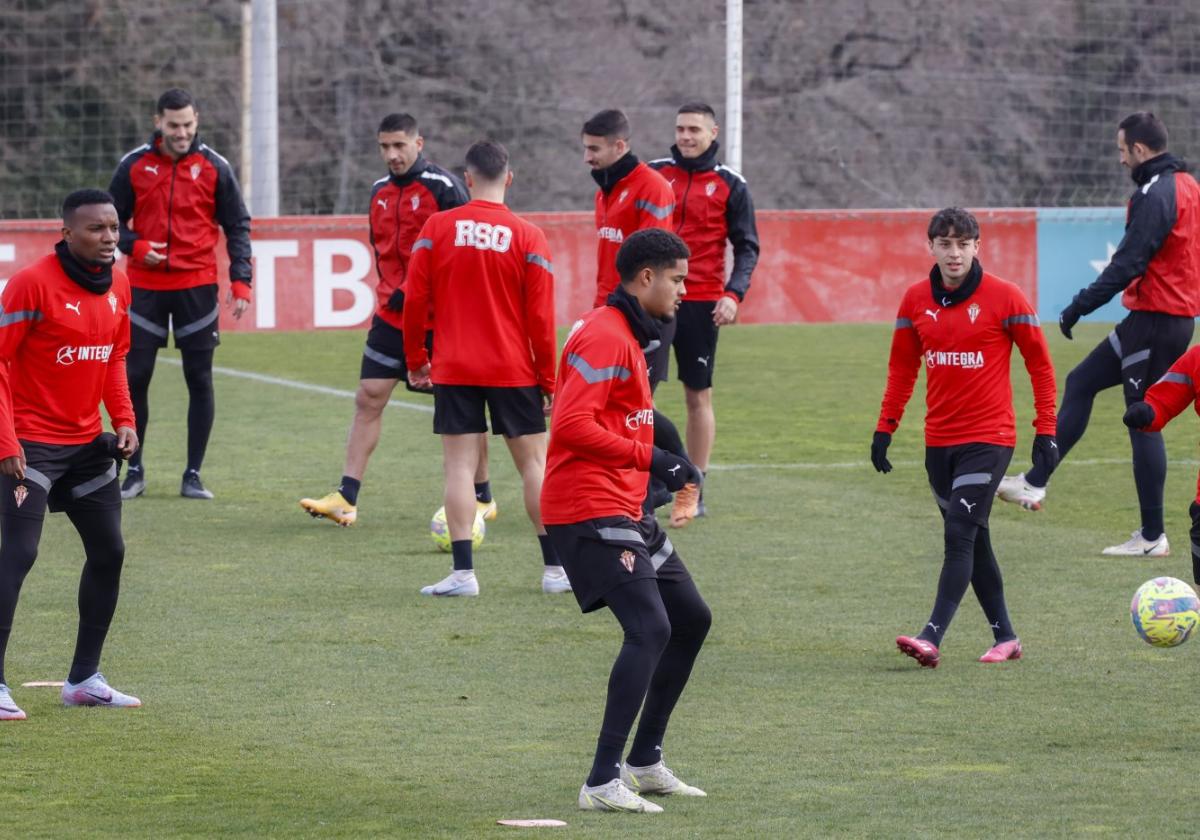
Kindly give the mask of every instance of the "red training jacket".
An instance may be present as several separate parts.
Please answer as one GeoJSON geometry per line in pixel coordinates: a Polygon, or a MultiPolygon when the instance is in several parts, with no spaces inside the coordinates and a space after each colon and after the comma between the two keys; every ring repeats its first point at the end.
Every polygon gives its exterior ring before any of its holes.
{"type": "Polygon", "coordinates": [[[243,201],[237,179],[228,161],[196,137],[188,153],[177,162],[161,151],[161,133],[156,131],[150,142],[130,151],[120,162],[109,186],[121,222],[120,250],[130,256],[127,266],[132,287],[154,290],[176,290],[218,283],[215,253],[220,227],[226,235],[231,280],[251,283],[250,217],[243,201]],[[166,261],[152,267],[143,262],[152,242],[166,242],[166,261]]]}
{"type": "Polygon", "coordinates": [[[47,444],[74,445],[90,442],[103,430],[99,406],[102,399],[115,427],[136,425],[127,381],[125,359],[131,342],[128,312],[131,295],[129,281],[120,270],[113,268],[111,289],[102,295],[87,291],[68,277],[54,253],[42,258],[13,275],[0,295],[0,459],[20,455],[18,439],[47,444]]]}
{"type": "MultiPolygon", "coordinates": [[[[620,282],[616,267],[616,254],[624,240],[635,231],[645,228],[660,228],[669,230],[673,227],[674,193],[665,178],[630,154],[634,165],[631,171],[609,188],[598,188],[595,197],[595,222],[598,238],[597,267],[597,291],[593,307],[603,306],[608,296],[620,282]]],[[[623,162],[619,161],[613,167],[620,167],[623,162]]]]}
{"type": "Polygon", "coordinates": [[[403,291],[406,273],[413,245],[421,229],[430,216],[439,211],[451,209],[464,204],[470,199],[461,181],[446,170],[420,156],[403,176],[390,175],[374,182],[370,199],[369,222],[370,240],[375,253],[378,282],[376,289],[377,301],[376,315],[399,331],[403,329],[403,311],[388,308],[387,303],[393,292],[399,289],[403,291]]]}
{"type": "Polygon", "coordinates": [[[942,447],[976,442],[1011,447],[1017,443],[1009,362],[1013,343],[1020,349],[1032,382],[1036,415],[1034,425],[1037,434],[1056,434],[1055,375],[1047,345],[1034,309],[1017,286],[984,273],[976,290],[965,300],[945,308],[933,296],[929,278],[915,283],[905,292],[898,311],[889,362],[887,382],[876,430],[891,433],[896,431],[916,381],[919,367],[924,360],[927,386],[925,429],[926,446],[942,447]]]}
{"type": "Polygon", "coordinates": [[[554,405],[541,500],[541,513],[544,524],[570,524],[596,518],[621,515],[639,521],[653,449],[653,404],[643,349],[635,339],[624,314],[613,306],[603,306],[584,315],[573,327],[562,352],[559,387],[554,405]]]}
{"type": "MultiPolygon", "coordinates": [[[[1147,390],[1143,400],[1154,408],[1155,420],[1143,430],[1153,432],[1161,430],[1172,419],[1183,411],[1189,404],[1193,404],[1196,414],[1200,413],[1200,345],[1191,348],[1178,359],[1161,379],[1147,390]]],[[[1200,504],[1200,477],[1198,477],[1196,501],[1200,504]]]]}
{"type": "Polygon", "coordinates": [[[414,372],[430,361],[424,344],[426,315],[432,303],[435,357],[431,366],[434,384],[498,387],[539,386],[546,394],[555,392],[555,350],[553,276],[548,244],[541,229],[517,216],[503,204],[475,199],[462,207],[434,214],[426,221],[414,246],[407,275],[403,330],[408,368],[414,372]]]}

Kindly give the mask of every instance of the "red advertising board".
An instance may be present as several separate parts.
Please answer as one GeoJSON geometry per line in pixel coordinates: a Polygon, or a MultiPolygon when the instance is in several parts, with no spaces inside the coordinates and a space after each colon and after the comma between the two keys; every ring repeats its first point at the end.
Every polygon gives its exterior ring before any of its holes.
{"type": "MultiPolygon", "coordinates": [[[[757,213],[762,255],[739,317],[742,323],[889,321],[893,318],[903,288],[926,275],[931,264],[925,233],[929,210],[761,211],[757,213]]],[[[246,317],[236,323],[223,312],[223,331],[304,330],[365,326],[373,310],[375,273],[364,216],[308,216],[254,220],[252,235],[255,267],[254,300],[246,317]]],[[[557,321],[568,324],[589,307],[594,295],[596,243],[591,212],[524,214],[546,231],[555,267],[557,321]]],[[[1036,307],[1037,253],[1036,210],[980,210],[981,260],[990,272],[1019,284],[1036,307]]],[[[51,249],[59,234],[55,221],[0,221],[0,281],[51,249]]],[[[217,249],[225,276],[224,244],[217,249]]]]}

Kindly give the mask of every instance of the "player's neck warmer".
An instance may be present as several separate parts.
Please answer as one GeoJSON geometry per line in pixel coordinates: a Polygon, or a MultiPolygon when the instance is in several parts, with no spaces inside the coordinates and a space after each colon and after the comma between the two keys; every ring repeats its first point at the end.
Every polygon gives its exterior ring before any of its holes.
{"type": "Polygon", "coordinates": [[[1148,160],[1131,170],[1131,178],[1138,187],[1142,187],[1154,177],[1163,173],[1171,171],[1189,171],[1186,162],[1172,154],[1165,152],[1148,160]]]}
{"type": "Polygon", "coordinates": [[[607,168],[593,170],[591,174],[593,178],[604,193],[609,193],[619,181],[628,175],[638,166],[639,159],[630,151],[624,156],[607,168]]]}
{"type": "Polygon", "coordinates": [[[428,168],[428,164],[425,158],[419,154],[417,158],[407,171],[401,175],[397,175],[389,173],[390,180],[399,186],[404,186],[414,181],[428,168]]]}
{"type": "Polygon", "coordinates": [[[632,333],[639,345],[644,349],[648,348],[651,343],[658,344],[660,339],[661,322],[648,314],[641,306],[637,298],[625,291],[623,287],[619,285],[606,299],[607,305],[612,306],[620,311],[624,316],[629,324],[632,333]]]}
{"type": "Polygon", "coordinates": [[[64,271],[70,279],[87,291],[97,295],[107,293],[112,285],[112,263],[96,265],[81,262],[69,249],[66,242],[60,240],[55,246],[56,255],[64,271]]]}
{"type": "Polygon", "coordinates": [[[949,307],[968,299],[978,287],[983,274],[981,265],[977,259],[973,259],[971,268],[963,282],[953,291],[947,290],[943,285],[940,267],[935,264],[930,272],[931,292],[934,301],[943,307],[949,307]]]}
{"type": "Polygon", "coordinates": [[[719,141],[714,140],[708,149],[698,157],[689,159],[683,156],[676,145],[672,145],[671,152],[674,164],[683,170],[691,172],[712,170],[717,166],[716,158],[720,148],[719,141]]]}

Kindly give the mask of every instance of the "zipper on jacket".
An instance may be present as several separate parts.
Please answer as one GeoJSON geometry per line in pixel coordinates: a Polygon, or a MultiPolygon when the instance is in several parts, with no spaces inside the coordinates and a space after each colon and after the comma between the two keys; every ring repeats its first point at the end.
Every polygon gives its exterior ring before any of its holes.
{"type": "Polygon", "coordinates": [[[692,178],[693,174],[689,169],[688,174],[688,179],[683,196],[680,202],[681,210],[679,223],[676,228],[677,235],[681,231],[686,219],[687,200],[692,183],[692,178]]]}
{"type": "Polygon", "coordinates": [[[164,262],[164,271],[170,272],[169,257],[171,241],[171,232],[173,205],[173,193],[178,163],[178,160],[173,162],[172,169],[168,200],[167,215],[168,222],[167,229],[167,256],[164,262]]]}

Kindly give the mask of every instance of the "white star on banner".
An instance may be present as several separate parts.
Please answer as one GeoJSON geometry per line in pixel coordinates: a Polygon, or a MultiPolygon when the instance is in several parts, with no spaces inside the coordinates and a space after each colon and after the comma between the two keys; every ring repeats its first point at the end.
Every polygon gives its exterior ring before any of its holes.
{"type": "Polygon", "coordinates": [[[1108,266],[1116,252],[1116,246],[1110,242],[1106,242],[1106,258],[1102,260],[1089,260],[1090,264],[1097,274],[1102,273],[1104,269],[1108,266]]]}

